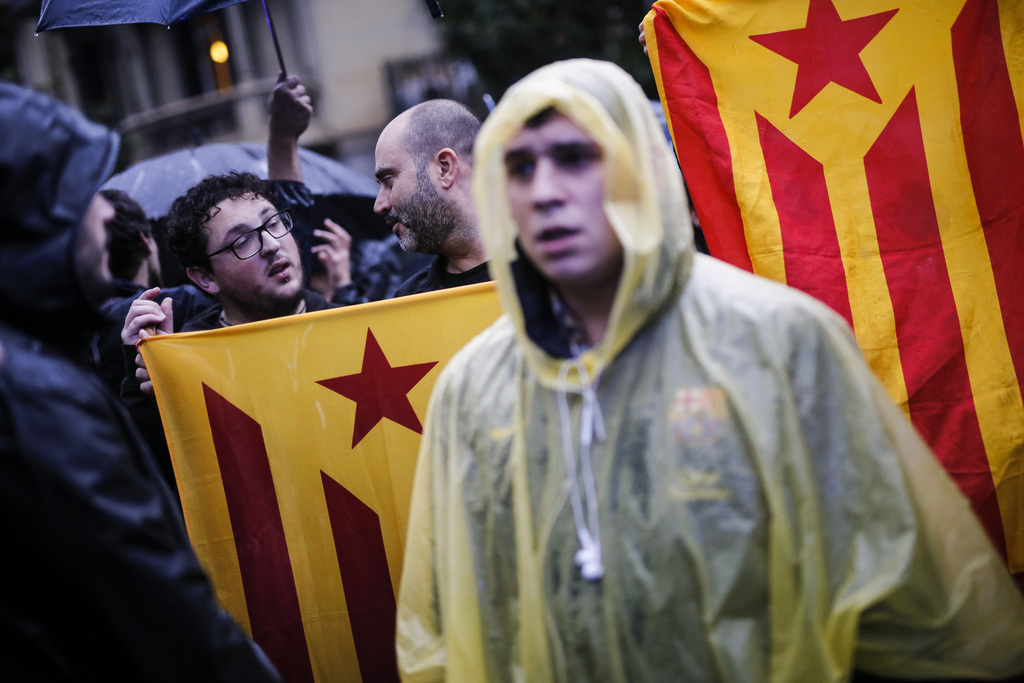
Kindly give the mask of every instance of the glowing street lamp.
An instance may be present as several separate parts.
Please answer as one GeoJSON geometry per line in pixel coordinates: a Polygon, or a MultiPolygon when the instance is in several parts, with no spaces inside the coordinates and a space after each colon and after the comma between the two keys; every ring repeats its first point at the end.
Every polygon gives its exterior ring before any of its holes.
{"type": "Polygon", "coordinates": [[[215,63],[222,64],[226,63],[229,57],[229,51],[227,46],[223,40],[217,40],[212,43],[210,47],[210,57],[215,63]]]}

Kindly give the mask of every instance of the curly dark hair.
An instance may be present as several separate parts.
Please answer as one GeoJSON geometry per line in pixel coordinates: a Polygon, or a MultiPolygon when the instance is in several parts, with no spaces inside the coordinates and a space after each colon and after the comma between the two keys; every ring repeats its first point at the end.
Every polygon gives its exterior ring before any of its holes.
{"type": "Polygon", "coordinates": [[[226,174],[209,176],[190,189],[182,196],[175,200],[163,224],[168,244],[171,250],[185,268],[194,267],[208,268],[210,263],[207,255],[209,232],[205,226],[213,216],[216,205],[225,200],[234,200],[242,198],[265,199],[271,202],[273,195],[273,186],[271,182],[260,178],[250,173],[231,172],[226,174]]]}
{"type": "Polygon", "coordinates": [[[124,280],[132,280],[138,272],[140,267],[150,252],[143,237],[152,235],[150,222],[141,206],[124,191],[110,189],[100,190],[100,195],[109,201],[115,209],[115,215],[106,225],[108,235],[109,267],[113,277],[124,280]]]}

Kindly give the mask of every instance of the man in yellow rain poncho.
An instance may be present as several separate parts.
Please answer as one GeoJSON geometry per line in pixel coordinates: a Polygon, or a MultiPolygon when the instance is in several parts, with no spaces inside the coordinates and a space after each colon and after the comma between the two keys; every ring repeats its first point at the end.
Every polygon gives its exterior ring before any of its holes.
{"type": "Polygon", "coordinates": [[[642,91],[627,74],[610,64],[577,59],[542,68],[511,88],[485,124],[477,141],[475,194],[494,279],[507,314],[472,342],[445,368],[432,397],[416,480],[398,611],[398,653],[406,681],[844,681],[854,668],[889,677],[1006,676],[1024,670],[1024,603],[961,495],[868,370],[846,325],[826,307],[802,294],[694,253],[683,184],[642,91]]]}

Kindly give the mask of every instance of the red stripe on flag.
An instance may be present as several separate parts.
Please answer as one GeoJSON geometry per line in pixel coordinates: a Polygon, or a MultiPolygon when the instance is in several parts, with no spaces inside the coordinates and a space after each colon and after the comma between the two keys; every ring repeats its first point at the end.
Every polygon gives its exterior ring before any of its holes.
{"type": "Polygon", "coordinates": [[[844,317],[852,327],[853,321],[846,277],[827,188],[823,165],[789,139],[763,116],[755,112],[767,172],[780,224],[787,284],[802,290],[824,302],[844,317]]]}
{"type": "Polygon", "coordinates": [[[883,267],[894,311],[897,340],[908,394],[911,420],[973,504],[1005,558],[1001,519],[969,380],[961,330],[938,227],[915,94],[912,89],[865,157],[865,169],[883,267]]]}
{"type": "Polygon", "coordinates": [[[378,515],[340,484],[321,471],[323,487],[345,594],[357,657],[363,682],[399,682],[396,652],[394,645],[396,632],[396,605],[378,515]]]}
{"type": "Polygon", "coordinates": [[[1019,386],[1024,384],[1024,273],[1024,142],[1002,42],[997,2],[991,0],[968,0],[952,29],[952,43],[965,150],[977,206],[980,214],[996,284],[1004,326],[1019,386]]]}
{"type": "Polygon", "coordinates": [[[656,8],[654,21],[664,96],[678,157],[711,254],[736,266],[753,271],[735,190],[731,153],[725,127],[718,110],[717,95],[708,69],[696,56],[676,31],[664,10],[656,8]]]}
{"type": "Polygon", "coordinates": [[[289,683],[314,682],[297,594],[272,475],[260,424],[203,383],[207,410],[227,503],[228,511],[237,551],[241,576],[253,637],[289,683]]]}

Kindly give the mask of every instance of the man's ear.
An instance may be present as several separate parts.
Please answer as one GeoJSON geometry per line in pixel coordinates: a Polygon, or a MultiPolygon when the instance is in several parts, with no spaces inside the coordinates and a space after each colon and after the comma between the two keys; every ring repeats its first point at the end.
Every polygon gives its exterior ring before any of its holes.
{"type": "Polygon", "coordinates": [[[189,267],[185,270],[188,276],[196,286],[208,294],[215,297],[219,294],[219,288],[213,275],[208,269],[200,267],[189,267]]]}
{"type": "Polygon", "coordinates": [[[458,156],[455,151],[449,148],[443,148],[436,154],[434,159],[439,169],[438,181],[443,189],[449,189],[455,182],[459,172],[459,161],[458,156]]]}
{"type": "Polygon", "coordinates": [[[137,233],[142,244],[142,248],[146,251],[144,255],[148,257],[150,255],[156,250],[156,244],[154,238],[150,235],[140,231],[137,233]]]}

